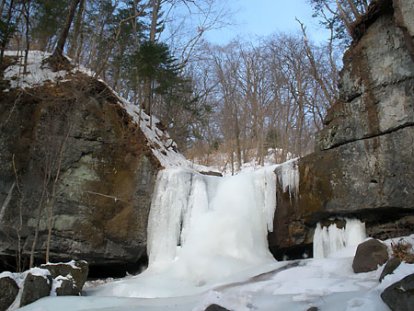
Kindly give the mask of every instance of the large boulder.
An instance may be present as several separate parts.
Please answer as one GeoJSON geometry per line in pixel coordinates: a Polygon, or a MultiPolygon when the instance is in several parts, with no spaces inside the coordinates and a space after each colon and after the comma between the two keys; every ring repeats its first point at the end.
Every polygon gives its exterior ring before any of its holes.
{"type": "Polygon", "coordinates": [[[53,278],[61,282],[60,289],[56,292],[62,296],[63,290],[66,295],[76,295],[80,294],[88,276],[88,262],[80,260],[82,261],[72,261],[68,263],[56,263],[54,264],[50,263],[42,265],[41,264],[41,268],[49,270],[50,273],[53,278]]]}
{"type": "Polygon", "coordinates": [[[26,277],[23,284],[23,288],[20,303],[20,307],[27,305],[41,298],[49,296],[52,288],[53,280],[49,275],[39,275],[33,274],[29,272],[26,277]]]}
{"type": "Polygon", "coordinates": [[[18,294],[19,290],[19,288],[14,279],[8,276],[2,276],[0,275],[0,311],[4,311],[8,309],[10,305],[14,302],[18,294]]]}
{"type": "MultiPolygon", "coordinates": [[[[340,98],[328,112],[323,129],[317,135],[315,152],[297,161],[295,166],[299,180],[297,189],[291,191],[278,185],[277,190],[277,206],[274,219],[274,232],[268,235],[270,248],[274,254],[283,249],[298,249],[303,252],[303,247],[312,244],[313,229],[316,223],[334,218],[358,218],[365,222],[368,234],[376,238],[385,239],[413,233],[414,215],[414,150],[414,76],[413,22],[409,17],[414,16],[414,7],[411,0],[380,0],[373,2],[369,13],[354,26],[356,33],[354,42],[344,56],[340,82],[340,98]]],[[[279,166],[275,173],[280,176],[283,170],[279,166]]]]}
{"type": "Polygon", "coordinates": [[[392,311],[409,311],[413,310],[414,302],[414,274],[412,274],[407,276],[398,282],[395,283],[385,289],[381,295],[382,300],[387,304],[392,311]]]}
{"type": "Polygon", "coordinates": [[[358,245],[353,261],[352,266],[354,272],[359,273],[372,271],[377,269],[379,265],[382,265],[386,263],[389,257],[388,253],[388,249],[386,245],[379,241],[375,239],[370,239],[358,245]]]}
{"type": "MultiPolygon", "coordinates": [[[[35,247],[35,259],[43,260],[48,238],[48,229],[51,224],[50,260],[58,262],[73,259],[85,259],[92,265],[120,265],[137,263],[146,253],[147,224],[152,195],[157,174],[161,167],[160,161],[154,155],[147,137],[127,109],[105,84],[82,73],[77,73],[68,76],[64,82],[48,83],[25,90],[18,89],[0,90],[0,202],[8,202],[3,206],[0,222],[0,259],[14,258],[17,251],[28,255],[31,251],[35,230],[39,227],[39,235],[35,247]],[[19,238],[23,249],[17,250],[19,238]],[[19,225],[22,219],[23,226],[19,225]]],[[[164,133],[158,129],[157,134],[161,137],[164,133]]],[[[142,120],[143,125],[149,120],[142,120]]]]}

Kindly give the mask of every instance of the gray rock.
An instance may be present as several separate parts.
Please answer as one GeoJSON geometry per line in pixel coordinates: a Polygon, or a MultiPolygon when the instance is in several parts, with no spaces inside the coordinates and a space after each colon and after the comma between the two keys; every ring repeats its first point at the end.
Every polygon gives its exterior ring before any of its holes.
{"type": "Polygon", "coordinates": [[[400,281],[393,284],[384,290],[381,296],[382,299],[388,306],[392,311],[412,311],[414,304],[414,274],[410,274],[412,275],[407,276],[400,281]]]}
{"type": "Polygon", "coordinates": [[[39,299],[50,295],[51,290],[53,281],[51,277],[41,276],[35,275],[28,273],[24,281],[22,294],[20,302],[20,307],[27,305],[39,299]]]}
{"type": "MultiPolygon", "coordinates": [[[[83,286],[87,279],[88,273],[88,262],[80,260],[82,261],[77,261],[69,263],[45,264],[40,266],[41,268],[49,270],[51,275],[55,279],[60,276],[65,277],[69,276],[72,281],[71,282],[76,290],[75,295],[78,295],[82,290],[83,286]]],[[[67,281],[65,281],[65,287],[69,286],[67,281]]]]}
{"type": "Polygon", "coordinates": [[[382,281],[387,275],[391,274],[398,268],[401,263],[401,260],[398,258],[394,257],[387,261],[387,262],[380,276],[379,281],[382,282],[382,281]]]}
{"type": "Polygon", "coordinates": [[[9,277],[4,277],[0,278],[0,311],[4,311],[8,309],[11,304],[13,303],[17,296],[19,291],[19,287],[13,279],[9,277]]]}
{"type": "Polygon", "coordinates": [[[370,239],[358,245],[355,256],[353,260],[352,266],[354,273],[359,273],[372,271],[377,269],[379,265],[386,263],[389,257],[388,252],[386,245],[375,239],[370,239]]]}
{"type": "Polygon", "coordinates": [[[56,295],[59,296],[76,296],[80,295],[80,291],[76,285],[72,277],[68,276],[66,277],[59,277],[54,280],[54,281],[59,283],[59,285],[56,289],[56,295]]]}

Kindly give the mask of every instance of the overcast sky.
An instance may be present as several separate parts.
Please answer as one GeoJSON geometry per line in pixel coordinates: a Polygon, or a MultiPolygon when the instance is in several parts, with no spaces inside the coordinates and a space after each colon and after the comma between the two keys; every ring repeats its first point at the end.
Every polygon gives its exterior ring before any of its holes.
{"type": "Polygon", "coordinates": [[[211,42],[218,44],[226,44],[234,38],[239,37],[245,40],[254,40],[260,37],[264,37],[276,33],[300,33],[300,27],[295,18],[296,17],[306,25],[308,34],[311,39],[315,41],[322,41],[328,38],[328,33],[320,26],[315,18],[312,18],[312,9],[307,0],[221,0],[226,1],[226,5],[234,12],[233,19],[234,26],[230,26],[216,31],[207,32],[207,39],[211,42]]]}

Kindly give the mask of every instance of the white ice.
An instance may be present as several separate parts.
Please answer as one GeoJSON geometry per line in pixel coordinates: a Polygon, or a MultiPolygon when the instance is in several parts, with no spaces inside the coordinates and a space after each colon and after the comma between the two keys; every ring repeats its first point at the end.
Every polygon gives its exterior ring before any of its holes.
{"type": "Polygon", "coordinates": [[[314,258],[325,258],[334,254],[338,255],[344,252],[348,252],[349,256],[353,256],[359,243],[363,242],[367,237],[364,223],[356,219],[346,219],[346,223],[345,228],[338,228],[336,224],[332,224],[328,227],[322,226],[318,223],[315,230],[313,242],[313,250],[314,258]]]}
{"type": "Polygon", "coordinates": [[[271,230],[276,202],[274,166],[257,171],[228,177],[207,176],[187,169],[172,169],[161,171],[157,179],[157,184],[152,203],[148,226],[148,242],[149,266],[147,270],[138,276],[124,281],[120,284],[116,282],[90,291],[90,294],[104,296],[108,295],[115,296],[148,298],[159,297],[170,297],[200,293],[213,287],[230,281],[234,282],[274,268],[274,260],[268,249],[267,238],[268,227],[271,230]]]}

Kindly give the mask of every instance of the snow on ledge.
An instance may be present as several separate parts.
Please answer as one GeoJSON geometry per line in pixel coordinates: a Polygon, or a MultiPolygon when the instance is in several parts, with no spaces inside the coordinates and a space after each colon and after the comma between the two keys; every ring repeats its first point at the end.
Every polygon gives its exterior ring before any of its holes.
{"type": "MultiPolygon", "coordinates": [[[[192,163],[185,158],[177,149],[177,145],[170,137],[168,133],[157,126],[160,122],[155,116],[150,116],[143,112],[139,106],[133,104],[121,97],[107,84],[102,79],[97,79],[109,89],[118,100],[118,104],[124,108],[141,130],[146,137],[150,148],[155,157],[158,159],[162,167],[167,168],[179,167],[186,168],[201,172],[217,171],[214,169],[192,163]]],[[[82,73],[91,77],[96,77],[94,72],[81,66],[76,66],[70,71],[60,71],[54,72],[47,64],[43,64],[43,60],[50,56],[50,53],[39,51],[30,51],[28,56],[27,73],[23,75],[23,65],[24,53],[20,51],[6,51],[5,55],[11,57],[18,57],[17,63],[10,65],[4,72],[4,79],[9,81],[11,89],[19,88],[23,89],[41,86],[47,83],[54,83],[68,81],[71,79],[69,74],[82,73]]]]}

